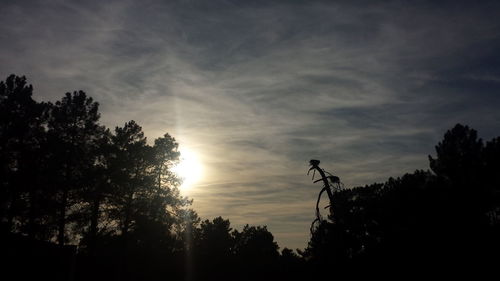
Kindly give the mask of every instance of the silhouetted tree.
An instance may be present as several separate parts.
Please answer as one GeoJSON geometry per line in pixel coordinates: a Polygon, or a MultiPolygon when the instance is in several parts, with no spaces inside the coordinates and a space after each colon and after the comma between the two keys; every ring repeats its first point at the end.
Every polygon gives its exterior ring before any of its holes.
{"type": "Polygon", "coordinates": [[[44,113],[46,109],[46,104],[38,103],[32,99],[33,86],[27,84],[25,77],[10,75],[5,82],[0,82],[0,159],[1,163],[0,172],[0,220],[7,230],[24,232],[33,237],[36,230],[42,223],[41,219],[43,210],[39,209],[43,190],[40,184],[42,172],[39,168],[43,161],[42,147],[45,141],[44,126],[45,124],[44,113]]]}
{"type": "Polygon", "coordinates": [[[468,188],[478,179],[482,168],[482,155],[483,145],[482,140],[477,138],[477,132],[467,126],[457,124],[455,127],[447,131],[443,140],[436,147],[437,158],[429,156],[430,166],[435,174],[448,180],[458,188],[468,188]]]}
{"type": "Polygon", "coordinates": [[[500,137],[497,137],[487,142],[483,151],[484,169],[485,194],[486,200],[485,204],[487,209],[487,215],[491,224],[496,226],[500,226],[500,173],[497,171],[500,171],[500,137]]]}
{"type": "Polygon", "coordinates": [[[498,179],[496,169],[498,165],[498,147],[497,138],[487,143],[486,147],[477,137],[477,133],[468,127],[459,124],[446,133],[443,140],[436,146],[437,158],[429,156],[430,166],[434,173],[427,171],[417,171],[399,178],[391,178],[385,183],[338,191],[333,195],[334,199],[330,221],[324,221],[314,232],[307,248],[302,254],[316,272],[328,267],[339,274],[346,273],[352,274],[351,270],[361,267],[387,271],[391,268],[428,270],[433,267],[443,270],[480,261],[485,263],[491,259],[492,248],[498,250],[498,239],[493,237],[500,233],[494,226],[498,219],[498,189],[498,179]]]}
{"type": "Polygon", "coordinates": [[[148,147],[141,127],[133,121],[129,121],[124,127],[116,127],[115,133],[112,137],[114,151],[114,155],[111,161],[111,183],[114,187],[114,195],[110,202],[111,206],[109,209],[111,219],[115,220],[121,234],[126,236],[135,223],[138,217],[145,206],[141,205],[148,188],[154,184],[154,178],[147,172],[151,167],[152,150],[148,147]]]}
{"type": "Polygon", "coordinates": [[[54,199],[58,207],[58,233],[57,240],[60,245],[66,243],[67,225],[75,221],[71,217],[78,216],[78,212],[81,202],[81,192],[92,183],[91,171],[98,159],[97,153],[102,136],[106,129],[98,123],[100,116],[98,112],[98,103],[81,91],[77,92],[68,93],[59,101],[52,106],[48,126],[48,136],[50,145],[51,161],[51,171],[50,175],[54,190],[54,199]]]}
{"type": "MultiPolygon", "coordinates": [[[[0,82],[0,217],[2,235],[8,232],[26,234],[31,237],[63,244],[69,241],[76,244],[80,238],[80,262],[92,268],[105,270],[97,264],[107,261],[109,272],[121,272],[120,278],[126,278],[126,272],[117,269],[124,266],[122,256],[129,256],[125,259],[130,268],[129,273],[141,271],[145,267],[155,264],[153,274],[164,271],[161,260],[172,262],[181,255],[184,248],[182,231],[196,226],[199,221],[195,211],[188,209],[191,201],[181,196],[178,189],[179,181],[169,170],[177,161],[179,154],[175,140],[167,134],[156,140],[154,146],[148,145],[140,127],[133,121],[129,122],[122,128],[117,128],[114,134],[99,124],[98,104],[81,91],[67,94],[59,101],[53,103],[38,103],[32,99],[33,88],[27,84],[25,78],[12,75],[4,82],[0,82]],[[134,254],[143,257],[139,261],[134,254]],[[113,258],[103,260],[104,255],[113,258]]],[[[84,276],[95,278],[95,269],[79,272],[84,276]]]]}
{"type": "Polygon", "coordinates": [[[194,232],[194,247],[193,251],[194,261],[194,269],[196,273],[196,277],[201,280],[205,279],[218,280],[229,280],[232,272],[230,269],[228,272],[227,268],[231,268],[235,241],[231,233],[231,229],[229,220],[226,220],[221,217],[216,217],[212,221],[206,220],[202,221],[199,227],[194,232]]]}
{"type": "Polygon", "coordinates": [[[80,245],[89,250],[94,252],[97,241],[99,235],[105,235],[108,230],[106,227],[99,227],[100,224],[105,223],[108,218],[106,212],[102,209],[109,205],[110,199],[115,194],[111,184],[110,163],[112,157],[113,147],[111,141],[111,134],[107,129],[100,132],[98,139],[96,139],[97,148],[93,151],[95,159],[94,164],[87,172],[89,179],[88,185],[81,189],[78,195],[81,201],[79,213],[75,228],[82,236],[82,240],[80,241],[80,245]]]}
{"type": "Polygon", "coordinates": [[[487,187],[489,175],[485,173],[489,170],[485,159],[489,158],[494,149],[485,153],[485,149],[482,140],[477,138],[477,132],[467,126],[457,124],[454,128],[448,131],[445,135],[443,141],[436,146],[437,158],[435,159],[429,156],[430,166],[437,176],[443,179],[443,183],[453,189],[450,193],[451,198],[449,208],[453,209],[456,214],[454,217],[463,225],[470,227],[478,227],[486,225],[488,219],[486,214],[490,206],[487,202],[490,195],[487,187]]]}
{"type": "Polygon", "coordinates": [[[235,241],[235,246],[234,250],[235,256],[235,261],[237,265],[238,272],[245,273],[243,280],[252,280],[266,277],[267,276],[275,276],[279,257],[278,246],[274,239],[273,235],[268,231],[266,226],[253,226],[245,225],[242,231],[234,230],[233,234],[235,241]]]}
{"type": "Polygon", "coordinates": [[[286,248],[279,253],[277,243],[265,226],[244,226],[242,230],[232,230],[229,220],[220,217],[202,221],[190,206],[192,201],[180,195],[179,188],[180,180],[170,171],[179,159],[178,143],[167,133],[149,145],[140,126],[132,120],[111,132],[99,123],[98,104],[81,91],[66,94],[61,100],[54,103],[37,102],[32,98],[33,90],[24,77],[10,75],[0,86],[0,214],[2,254],[19,268],[43,268],[35,265],[37,257],[50,257],[52,276],[64,280],[70,271],[69,266],[76,260],[76,280],[157,280],[165,278],[176,280],[285,280],[330,279],[348,274],[351,278],[363,273],[372,275],[377,271],[414,270],[468,268],[479,262],[492,268],[497,264],[500,245],[500,136],[484,143],[471,128],[458,124],[446,133],[436,147],[436,156],[429,156],[431,171],[417,171],[379,183],[353,188],[333,191],[331,213],[314,229],[307,248],[297,254],[286,248]],[[60,246],[69,241],[79,246],[77,257],[73,246],[60,246]]]}
{"type": "Polygon", "coordinates": [[[284,280],[306,280],[311,276],[307,276],[304,274],[306,269],[305,267],[305,263],[301,256],[300,256],[292,250],[287,248],[284,248],[281,253],[277,267],[279,267],[279,273],[278,271],[275,279],[284,280]]]}

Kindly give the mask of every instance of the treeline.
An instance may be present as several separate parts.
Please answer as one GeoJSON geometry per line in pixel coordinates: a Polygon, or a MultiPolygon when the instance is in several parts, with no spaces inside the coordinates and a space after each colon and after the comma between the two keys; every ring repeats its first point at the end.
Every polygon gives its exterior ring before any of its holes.
{"type": "Polygon", "coordinates": [[[329,217],[316,226],[306,249],[295,252],[285,248],[281,251],[266,227],[246,225],[241,231],[232,229],[229,221],[220,217],[202,221],[190,207],[191,201],[178,193],[179,179],[169,170],[179,159],[176,140],[166,134],[149,145],[139,125],[132,121],[111,131],[99,123],[98,104],[83,92],[68,93],[56,103],[37,102],[32,99],[33,89],[24,78],[11,75],[0,86],[0,227],[2,256],[11,262],[2,264],[5,276],[9,271],[16,280],[28,279],[77,280],[296,280],[333,279],[342,277],[373,276],[378,273],[404,272],[403,278],[419,272],[437,271],[448,273],[477,269],[476,264],[493,272],[500,260],[500,136],[484,143],[475,130],[459,124],[447,132],[436,148],[436,156],[429,156],[430,170],[416,172],[385,182],[334,192],[329,217]],[[78,245],[78,250],[69,256],[65,244],[78,245]],[[42,275],[41,269],[56,265],[42,275]]]}
{"type": "Polygon", "coordinates": [[[181,218],[195,214],[188,209],[190,201],[180,196],[177,187],[180,181],[168,169],[178,161],[179,154],[175,140],[167,134],[155,140],[152,146],[148,144],[140,126],[133,121],[128,122],[122,127],[118,127],[112,132],[99,123],[98,103],[81,91],[66,94],[61,100],[54,103],[37,102],[32,99],[33,87],[27,83],[25,78],[12,75],[0,84],[0,120],[1,197],[0,220],[4,230],[23,234],[36,239],[56,242],[60,245],[82,241],[82,246],[91,248],[98,237],[117,235],[125,236],[132,235],[142,228],[153,227],[160,233],[169,234],[172,227],[183,228],[181,218]]]}
{"type": "Polygon", "coordinates": [[[33,87],[27,83],[26,78],[12,75],[0,83],[0,229],[3,258],[12,262],[1,271],[13,273],[13,278],[43,278],[32,268],[42,269],[34,263],[42,263],[48,268],[50,264],[45,258],[62,261],[45,273],[53,280],[72,278],[78,280],[182,280],[186,279],[211,280],[216,277],[228,280],[243,279],[277,273],[283,260],[298,261],[298,256],[286,248],[281,255],[273,236],[266,227],[246,225],[241,231],[231,229],[229,220],[219,219],[201,221],[196,212],[190,208],[191,201],[179,194],[180,180],[169,170],[179,159],[178,144],[168,133],[149,146],[140,126],[132,120],[112,131],[99,123],[98,103],[81,91],[69,93],[55,103],[34,101],[33,87]],[[69,250],[61,247],[66,244],[78,246],[78,254],[72,258],[61,258],[55,244],[62,248],[61,255],[66,255],[69,250]],[[247,272],[244,276],[234,277],[239,272],[247,272]],[[45,244],[28,242],[45,240],[45,244]],[[73,260],[70,267],[67,260],[73,260]]]}
{"type": "Polygon", "coordinates": [[[485,143],[477,137],[477,132],[467,126],[458,124],[446,133],[443,140],[436,146],[436,156],[429,156],[430,171],[419,170],[395,179],[391,177],[386,183],[369,185],[335,192],[328,220],[321,222],[315,229],[308,246],[302,256],[316,267],[316,273],[327,268],[338,274],[355,275],[372,275],[378,272],[404,272],[404,276],[425,272],[437,271],[448,274],[455,274],[468,271],[479,275],[486,271],[492,273],[500,260],[500,136],[485,143]]]}

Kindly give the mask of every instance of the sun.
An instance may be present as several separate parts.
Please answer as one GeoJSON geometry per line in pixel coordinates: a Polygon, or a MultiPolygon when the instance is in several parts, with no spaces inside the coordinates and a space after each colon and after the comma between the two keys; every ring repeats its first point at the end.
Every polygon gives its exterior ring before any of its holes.
{"type": "Polygon", "coordinates": [[[201,162],[199,158],[195,152],[189,149],[185,148],[180,148],[180,155],[178,164],[171,169],[182,181],[180,188],[182,190],[186,190],[190,189],[193,185],[201,179],[203,172],[203,168],[201,162]]]}

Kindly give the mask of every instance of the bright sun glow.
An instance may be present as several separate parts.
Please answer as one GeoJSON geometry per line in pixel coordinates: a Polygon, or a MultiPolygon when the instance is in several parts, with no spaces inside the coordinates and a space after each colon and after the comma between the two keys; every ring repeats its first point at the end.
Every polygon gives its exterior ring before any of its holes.
{"type": "Polygon", "coordinates": [[[176,166],[172,168],[172,171],[178,175],[183,181],[182,185],[180,187],[181,190],[186,190],[192,187],[192,185],[199,181],[202,175],[203,171],[202,165],[199,159],[196,154],[191,150],[185,148],[181,148],[180,151],[181,155],[180,156],[180,162],[176,166]]]}

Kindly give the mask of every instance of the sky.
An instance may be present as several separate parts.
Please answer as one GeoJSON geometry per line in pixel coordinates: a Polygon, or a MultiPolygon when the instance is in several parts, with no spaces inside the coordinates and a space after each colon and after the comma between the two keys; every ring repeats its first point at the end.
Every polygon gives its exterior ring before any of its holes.
{"type": "Polygon", "coordinates": [[[220,216],[230,219],[233,228],[241,229],[244,224],[266,225],[282,248],[305,249],[309,236],[309,227],[314,217],[315,201],[321,186],[312,183],[307,174],[309,159],[320,159],[322,168],[340,177],[347,188],[384,181],[419,169],[428,169],[428,157],[445,132],[457,123],[466,124],[477,130],[482,138],[487,140],[500,134],[500,1],[151,1],[19,1],[3,0],[0,4],[0,79],[4,80],[9,74],[25,75],[34,88],[34,99],[42,101],[56,101],[69,91],[82,90],[100,103],[101,122],[111,129],[133,119],[141,125],[150,142],[168,132],[185,148],[196,154],[203,166],[203,174],[198,182],[182,192],[194,200],[193,207],[204,220],[220,216]]]}

